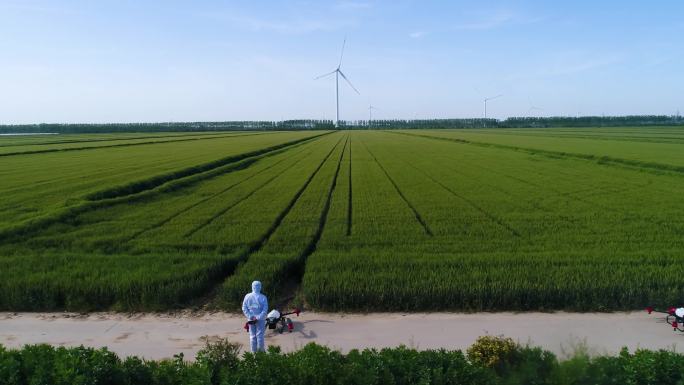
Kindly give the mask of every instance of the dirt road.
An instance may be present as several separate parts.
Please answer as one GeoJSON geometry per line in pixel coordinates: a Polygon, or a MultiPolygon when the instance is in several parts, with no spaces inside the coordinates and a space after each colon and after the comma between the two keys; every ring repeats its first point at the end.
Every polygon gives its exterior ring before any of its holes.
{"type": "MultiPolygon", "coordinates": [[[[640,312],[628,313],[484,313],[472,314],[444,313],[382,314],[352,315],[308,312],[295,319],[295,332],[281,335],[268,331],[266,344],[281,346],[285,352],[314,341],[344,351],[356,348],[373,348],[392,347],[403,344],[421,349],[441,348],[454,349],[466,349],[480,334],[503,335],[553,351],[562,356],[584,341],[593,353],[614,353],[624,345],[632,350],[638,348],[684,350],[684,333],[675,332],[663,322],[663,317],[640,312]]],[[[136,355],[151,359],[166,358],[182,351],[190,359],[204,344],[204,339],[222,337],[248,345],[248,335],[242,328],[244,321],[240,315],[223,313],[191,314],[132,314],[93,313],[88,315],[61,313],[0,313],[0,344],[9,347],[18,347],[24,344],[47,343],[66,346],[83,345],[97,347],[105,346],[121,355],[136,355]]]]}

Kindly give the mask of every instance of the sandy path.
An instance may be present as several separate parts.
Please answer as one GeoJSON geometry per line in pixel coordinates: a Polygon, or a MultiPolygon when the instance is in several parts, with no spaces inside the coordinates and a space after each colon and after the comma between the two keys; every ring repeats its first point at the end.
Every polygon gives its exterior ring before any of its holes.
{"type": "MultiPolygon", "coordinates": [[[[281,346],[286,352],[313,341],[344,351],[355,348],[376,347],[392,347],[403,344],[421,349],[438,348],[465,349],[480,335],[488,334],[509,336],[523,343],[528,342],[563,355],[584,339],[593,353],[617,352],[623,345],[629,348],[671,349],[684,350],[684,333],[673,332],[660,315],[648,315],[644,312],[599,314],[593,313],[489,313],[467,314],[452,313],[352,315],[308,312],[295,319],[295,332],[279,335],[268,330],[266,344],[281,346]]],[[[62,313],[0,313],[0,344],[10,347],[18,347],[24,344],[43,343],[68,346],[79,345],[98,347],[104,346],[121,355],[136,355],[151,359],[169,357],[181,351],[190,359],[203,346],[205,336],[211,338],[222,337],[245,344],[248,344],[248,335],[242,328],[244,319],[236,314],[218,313],[196,315],[188,314],[169,315],[147,314],[130,315],[105,313],[94,313],[84,316],[62,313]]]]}

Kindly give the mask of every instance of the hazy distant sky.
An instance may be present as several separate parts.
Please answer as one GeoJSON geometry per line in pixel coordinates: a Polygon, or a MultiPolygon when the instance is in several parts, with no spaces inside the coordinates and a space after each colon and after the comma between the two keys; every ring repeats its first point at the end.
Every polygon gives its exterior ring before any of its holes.
{"type": "Polygon", "coordinates": [[[261,120],[304,118],[334,118],[334,77],[314,81],[313,77],[335,69],[344,36],[348,40],[342,69],[361,93],[360,97],[341,84],[341,118],[366,119],[370,102],[379,108],[373,115],[380,118],[482,117],[482,98],[500,93],[505,95],[489,104],[489,115],[500,118],[525,115],[673,114],[684,107],[684,2],[680,0],[658,1],[343,1],[208,1],[128,0],[64,1],[0,0],[0,123],[261,120]]]}

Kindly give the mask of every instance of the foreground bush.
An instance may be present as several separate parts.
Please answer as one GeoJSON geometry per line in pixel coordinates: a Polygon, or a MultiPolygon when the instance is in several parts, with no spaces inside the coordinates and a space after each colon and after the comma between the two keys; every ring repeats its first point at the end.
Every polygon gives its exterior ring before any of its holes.
{"type": "Polygon", "coordinates": [[[239,346],[223,340],[208,345],[198,353],[195,363],[186,361],[181,354],[169,360],[147,361],[134,357],[122,359],[106,349],[52,347],[48,345],[29,345],[17,350],[8,350],[0,346],[0,384],[196,384],[200,385],[239,384],[322,384],[326,385],[341,384],[656,384],[660,385],[684,383],[684,355],[669,351],[638,350],[633,354],[624,349],[619,355],[591,357],[581,352],[568,360],[560,361],[551,353],[538,348],[520,346],[511,340],[497,337],[481,337],[468,351],[467,356],[460,351],[435,350],[419,351],[402,346],[392,349],[353,351],[344,354],[316,344],[310,344],[295,352],[283,353],[274,346],[265,353],[239,355],[239,346]]]}

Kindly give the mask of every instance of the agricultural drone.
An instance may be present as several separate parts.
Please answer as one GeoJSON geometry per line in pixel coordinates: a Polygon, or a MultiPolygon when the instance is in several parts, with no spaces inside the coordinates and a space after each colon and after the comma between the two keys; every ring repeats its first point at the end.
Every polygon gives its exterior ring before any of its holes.
{"type": "Polygon", "coordinates": [[[666,314],[665,320],[668,324],[672,326],[675,331],[684,332],[684,307],[677,308],[673,307],[668,308],[667,311],[657,310],[653,307],[649,307],[645,308],[649,315],[654,312],[659,313],[666,314]]]}
{"type": "MultiPolygon", "coordinates": [[[[288,332],[293,332],[294,326],[293,321],[288,316],[294,314],[298,317],[302,310],[295,308],[292,312],[282,313],[276,309],[273,310],[267,314],[266,322],[266,326],[270,329],[275,329],[277,332],[282,334],[287,327],[288,332]]],[[[244,327],[246,331],[249,331],[249,325],[256,323],[256,320],[252,320],[246,322],[244,327]]]]}

